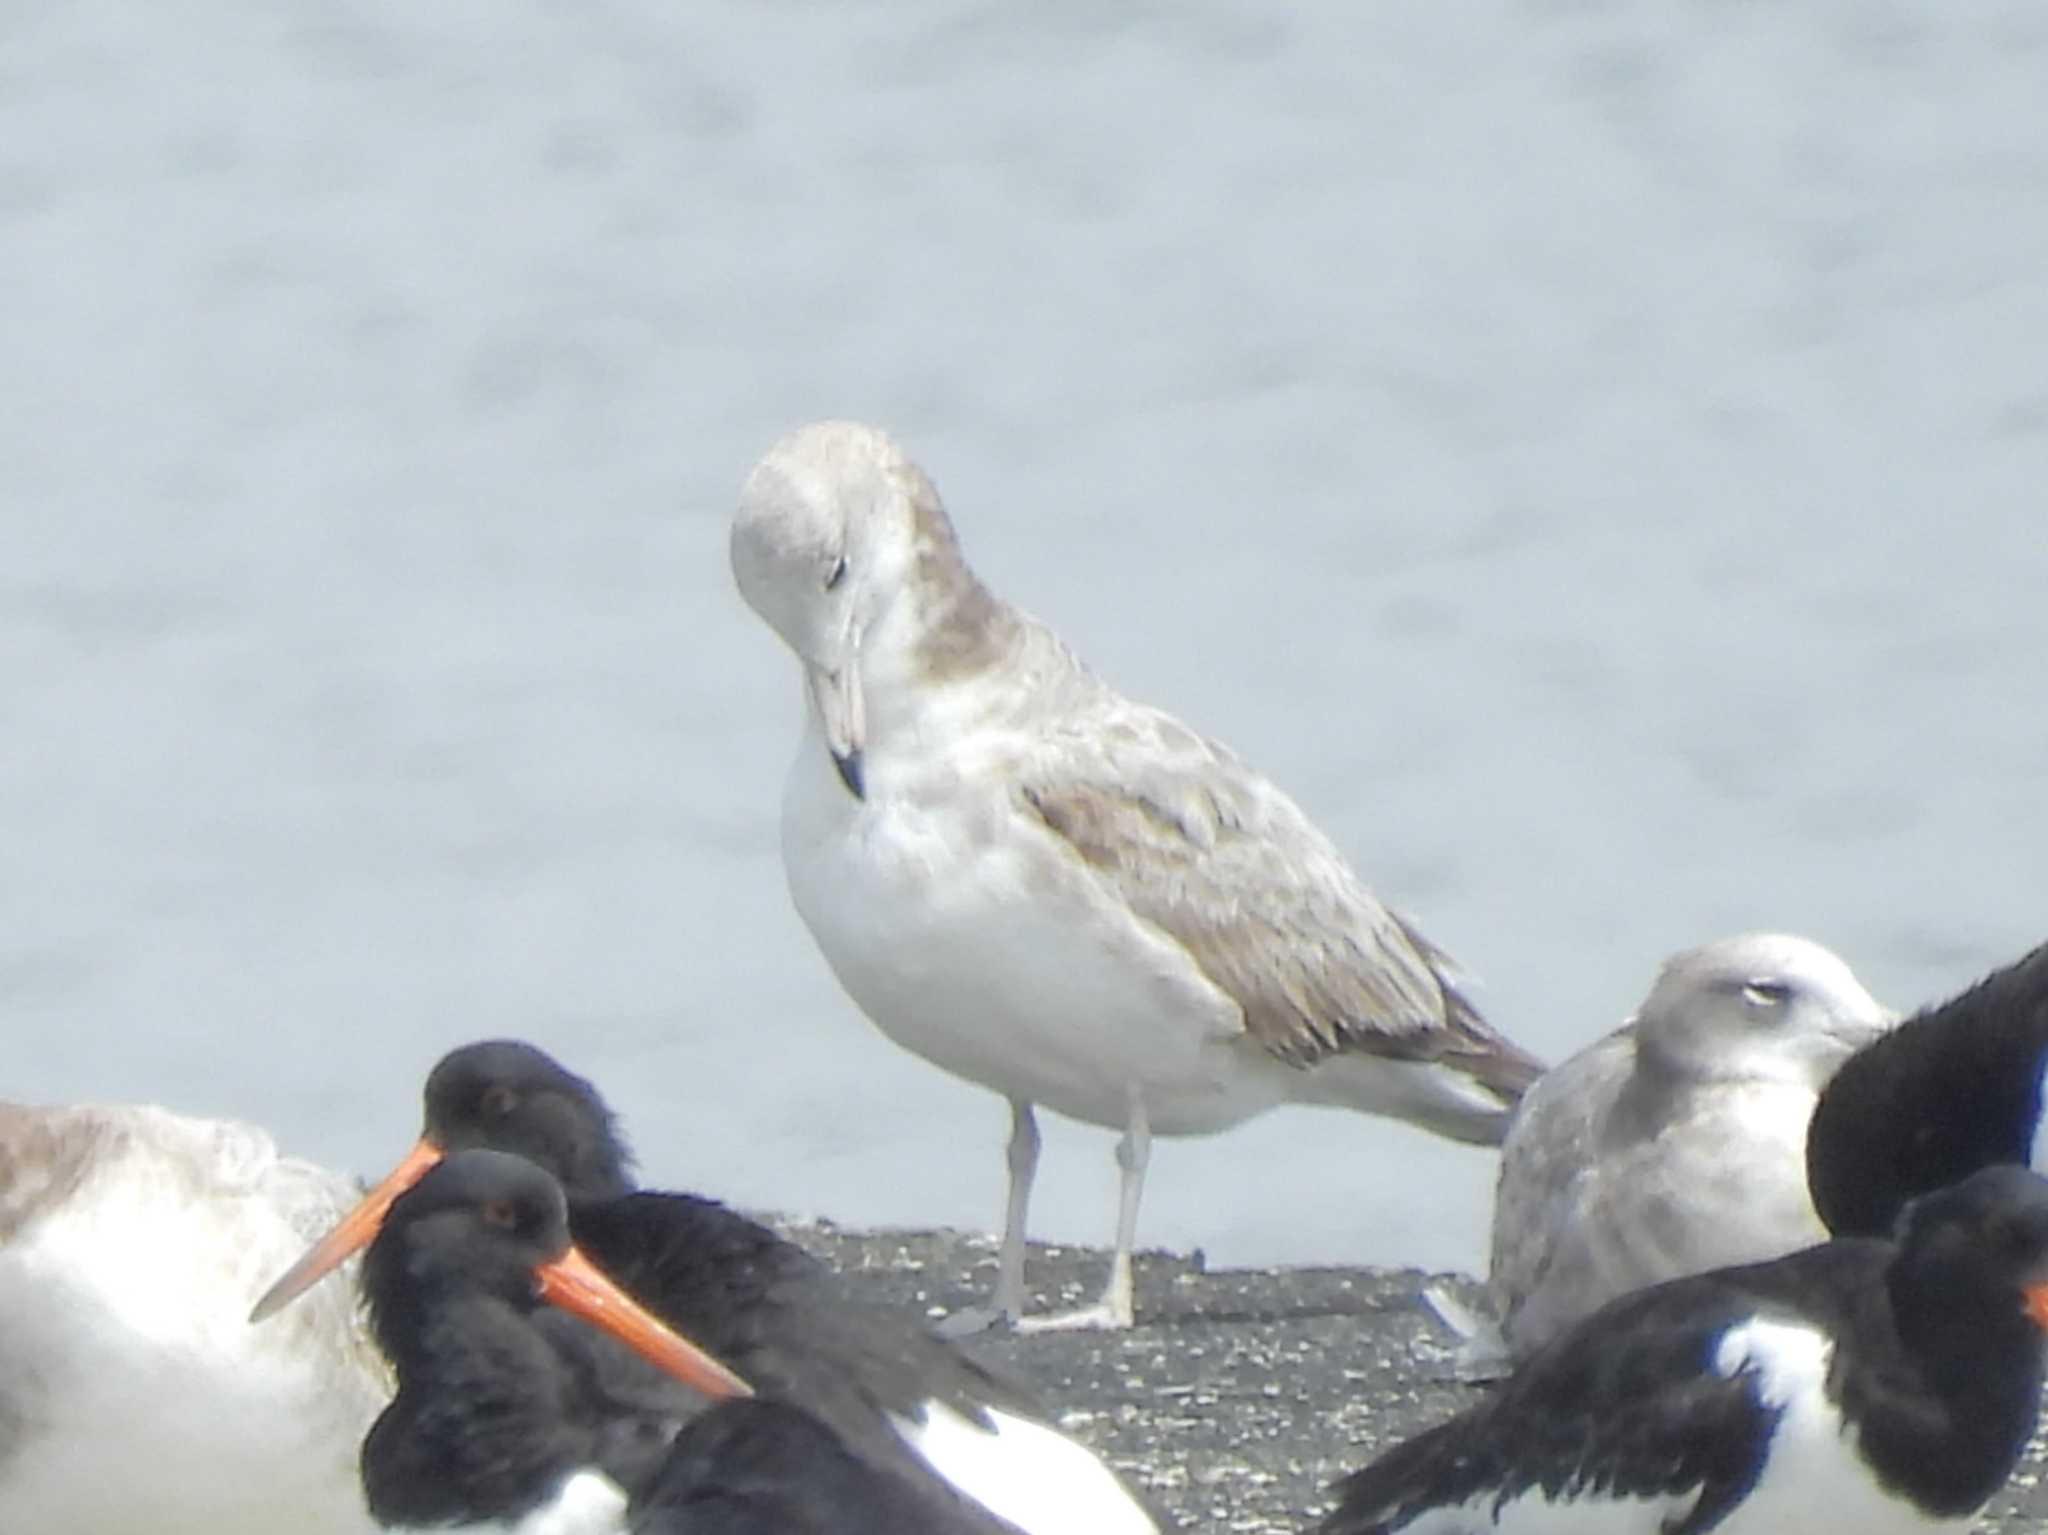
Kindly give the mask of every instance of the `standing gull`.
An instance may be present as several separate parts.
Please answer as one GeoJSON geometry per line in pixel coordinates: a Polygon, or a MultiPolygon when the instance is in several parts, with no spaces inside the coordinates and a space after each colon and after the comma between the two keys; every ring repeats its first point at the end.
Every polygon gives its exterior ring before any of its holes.
{"type": "Polygon", "coordinates": [[[782,853],[794,903],[850,997],[895,1042],[1005,1096],[1012,1110],[1008,1198],[995,1304],[999,1315],[1021,1320],[1027,1203],[1040,1147],[1034,1105],[1120,1131],[1121,1194],[1111,1275],[1099,1304],[1034,1324],[1128,1327],[1133,1315],[1131,1252],[1152,1134],[1211,1134],[1287,1101],[1400,1116],[1454,1140],[1498,1145],[1510,1111],[1541,1065],[1490,1027],[1458,988],[1445,953],[1375,898],[1295,803],[1218,744],[1105,686],[1045,627],[993,595],[969,569],[932,483],[882,431],[831,421],[801,428],[774,447],[748,477],[732,532],[731,558],[740,593],[800,659],[809,721],[783,800],[782,853]]]}
{"type": "Polygon", "coordinates": [[[1549,1071],[1524,1098],[1505,1142],[1494,1212],[1489,1289],[1510,1351],[1519,1358],[1620,1293],[1686,1274],[1774,1257],[1827,1239],[1808,1193],[1805,1172],[1806,1127],[1820,1089],[1851,1052],[1879,1036],[1891,1017],[1834,952],[1800,937],[1757,933],[1710,944],[1670,957],[1633,1020],[1549,1071]]]}

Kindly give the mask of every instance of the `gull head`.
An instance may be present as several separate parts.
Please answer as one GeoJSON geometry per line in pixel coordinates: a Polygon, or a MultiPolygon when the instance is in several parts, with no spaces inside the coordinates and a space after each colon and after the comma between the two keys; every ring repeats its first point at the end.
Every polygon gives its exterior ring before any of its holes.
{"type": "Polygon", "coordinates": [[[917,562],[920,535],[930,514],[945,524],[929,481],[884,432],[855,422],[827,421],[801,427],[776,443],[754,468],[743,487],[729,549],[736,582],[743,598],[795,653],[803,668],[809,699],[842,780],[856,798],[865,795],[861,756],[867,725],[860,668],[863,642],[903,588],[917,562]]]}
{"type": "Polygon", "coordinates": [[[1876,1001],[1837,954],[1813,941],[1785,934],[1750,934],[1679,953],[1666,962],[1634,1021],[1639,1052],[1672,1072],[1697,1081],[1744,1081],[1820,1088],[1848,1056],[1890,1026],[1896,1016],[1876,1001]]]}

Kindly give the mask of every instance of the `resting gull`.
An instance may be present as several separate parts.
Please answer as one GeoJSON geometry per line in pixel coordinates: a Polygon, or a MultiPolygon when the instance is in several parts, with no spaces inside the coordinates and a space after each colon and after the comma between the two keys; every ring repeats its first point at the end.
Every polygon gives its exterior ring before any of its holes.
{"type": "Polygon", "coordinates": [[[267,1278],[357,1198],[353,1181],[281,1153],[268,1133],[241,1122],[194,1118],[145,1104],[44,1107],[0,1103],[0,1529],[10,1533],[88,1531],[95,1535],[275,1535],[376,1535],[358,1483],[356,1445],[391,1393],[392,1377],[349,1286],[337,1286],[277,1329],[251,1329],[244,1317],[267,1278]]]}
{"type": "Polygon", "coordinates": [[[996,1313],[1021,1322],[1027,1204],[1040,1147],[1033,1105],[1120,1131],[1121,1195],[1111,1275],[1099,1305],[1033,1324],[1129,1326],[1133,1312],[1131,1253],[1152,1135],[1212,1134],[1285,1102],[1337,1106],[1403,1118],[1457,1141],[1495,1145],[1540,1063],[1492,1029],[1458,987],[1444,952],[1375,898],[1295,803],[1217,743],[1104,685],[1048,629],[992,594],[968,567],[933,484],[881,430],[830,421],[801,428],[773,447],[747,479],[732,532],[731,557],[740,593],[802,662],[809,722],[782,804],[782,851],[793,902],[848,994],[886,1035],[945,1069],[1003,1094],[1013,1113],[996,1313]]]}
{"type": "Polygon", "coordinates": [[[1805,1185],[1805,1130],[1821,1088],[1845,1059],[1884,1030],[1891,1017],[1832,951],[1800,937],[1758,933],[1717,942],[1670,957],[1633,1020],[1549,1071],[1524,1098],[1503,1148],[1493,1225],[1489,1288],[1509,1350],[1520,1358],[1618,1295],[1677,1276],[1773,1257],[1827,1239],[1805,1185]]]}

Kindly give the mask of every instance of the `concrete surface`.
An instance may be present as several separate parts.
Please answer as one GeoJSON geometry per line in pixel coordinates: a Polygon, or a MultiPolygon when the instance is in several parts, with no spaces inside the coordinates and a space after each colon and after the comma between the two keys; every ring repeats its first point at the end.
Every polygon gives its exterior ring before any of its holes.
{"type": "MultiPolygon", "coordinates": [[[[970,1343],[981,1357],[1034,1383],[1074,1433],[1101,1449],[1187,1531],[1213,1535],[1275,1535],[1306,1530],[1326,1507],[1327,1484],[1390,1444],[1455,1414],[1485,1388],[1458,1379],[1454,1344],[1419,1299],[1425,1284],[1443,1283],[1468,1302],[1477,1297],[1474,1280],[1417,1271],[1315,1267],[1207,1271],[1201,1258],[1152,1252],[1138,1258],[1139,1325],[1126,1334],[988,1334],[970,1343]]],[[[860,1233],[808,1222],[782,1229],[883,1298],[937,1316],[985,1299],[994,1280],[994,1240],[953,1231],[860,1233]]],[[[1092,1299],[1106,1272],[1107,1254],[1086,1248],[1033,1246],[1027,1275],[1036,1304],[1074,1305],[1092,1299]]],[[[2026,1460],[1979,1528],[2002,1535],[2048,1531],[2048,1492],[2040,1487],[2045,1448],[2038,1430],[2026,1460]]]]}

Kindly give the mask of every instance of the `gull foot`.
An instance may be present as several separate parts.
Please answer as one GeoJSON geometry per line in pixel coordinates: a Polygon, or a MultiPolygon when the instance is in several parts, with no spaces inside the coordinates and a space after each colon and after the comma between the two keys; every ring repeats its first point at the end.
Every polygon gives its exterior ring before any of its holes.
{"type": "Polygon", "coordinates": [[[1003,1308],[996,1306],[971,1306],[952,1312],[934,1324],[934,1329],[942,1338],[955,1339],[977,1335],[1010,1323],[1014,1320],[1003,1308]]]}
{"type": "Polygon", "coordinates": [[[1043,1332],[1091,1330],[1112,1331],[1130,1329],[1134,1323],[1134,1317],[1129,1306],[1118,1306],[1106,1300],[1089,1306],[1063,1312],[1029,1315],[1015,1319],[1012,1325],[1019,1334],[1043,1332]]]}

